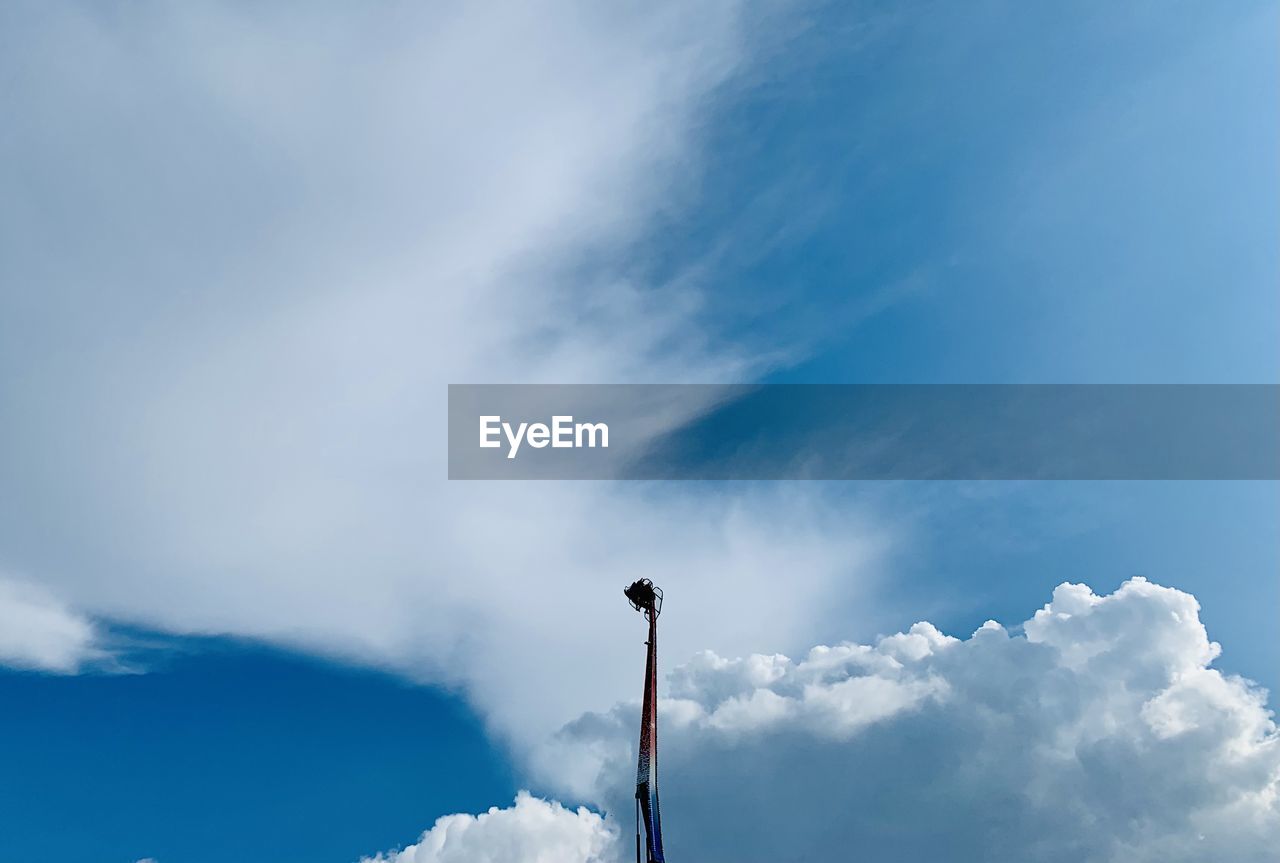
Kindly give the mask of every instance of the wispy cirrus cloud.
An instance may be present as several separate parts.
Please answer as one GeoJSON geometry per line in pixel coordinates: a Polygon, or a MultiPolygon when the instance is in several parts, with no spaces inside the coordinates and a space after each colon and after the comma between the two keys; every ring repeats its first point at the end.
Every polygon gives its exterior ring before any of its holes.
{"type": "Polygon", "coordinates": [[[11,122],[1,140],[0,181],[16,192],[0,202],[0,417],[7,443],[0,451],[0,553],[84,615],[172,633],[244,635],[460,687],[501,735],[530,743],[571,715],[627,691],[603,660],[590,676],[559,673],[589,643],[602,644],[620,615],[618,585],[660,572],[707,629],[676,649],[742,651],[800,643],[816,610],[859,591],[888,537],[859,513],[823,514],[812,491],[592,485],[467,486],[445,482],[445,384],[462,381],[714,381],[749,375],[760,360],[705,325],[696,273],[651,283],[633,249],[662,212],[689,205],[714,97],[747,64],[764,9],[731,2],[618,8],[555,2],[482,9],[465,4],[355,8],[340,4],[265,6],[9,6],[1,14],[0,73],[26,82],[0,96],[11,122]],[[715,613],[726,568],[756,601],[732,617],[715,613]],[[765,598],[780,570],[792,572],[786,593],[765,598]]]}

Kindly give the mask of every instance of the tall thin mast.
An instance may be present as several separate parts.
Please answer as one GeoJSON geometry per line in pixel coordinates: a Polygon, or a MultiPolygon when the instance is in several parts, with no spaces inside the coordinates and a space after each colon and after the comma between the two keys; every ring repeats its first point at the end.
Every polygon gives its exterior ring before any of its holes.
{"type": "Polygon", "coordinates": [[[643,613],[649,623],[648,632],[646,667],[638,757],[636,796],[640,816],[645,828],[647,861],[641,861],[639,843],[637,849],[637,863],[665,863],[661,834],[661,822],[657,782],[657,619],[661,610],[662,592],[647,579],[641,579],[624,590],[625,594],[634,608],[643,613]]]}

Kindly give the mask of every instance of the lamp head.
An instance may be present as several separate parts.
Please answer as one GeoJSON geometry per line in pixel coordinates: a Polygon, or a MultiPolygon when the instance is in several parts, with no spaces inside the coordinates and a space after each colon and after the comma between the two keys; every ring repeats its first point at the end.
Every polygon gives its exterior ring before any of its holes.
{"type": "Polygon", "coordinates": [[[661,612],[662,598],[662,591],[658,588],[648,579],[639,579],[624,589],[624,593],[633,608],[647,615],[651,614],[656,617],[661,612]]]}

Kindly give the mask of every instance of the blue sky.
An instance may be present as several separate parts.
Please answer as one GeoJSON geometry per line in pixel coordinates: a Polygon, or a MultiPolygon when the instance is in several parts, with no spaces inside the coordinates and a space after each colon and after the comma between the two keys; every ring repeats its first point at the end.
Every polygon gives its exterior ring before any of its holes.
{"type": "Polygon", "coordinates": [[[340,863],[413,842],[439,816],[509,805],[518,788],[599,806],[579,780],[550,770],[541,740],[570,719],[629,698],[640,669],[617,588],[657,567],[674,582],[672,665],[707,647],[728,657],[874,639],[926,620],[962,638],[990,618],[1016,626],[1069,580],[1109,594],[1135,574],[1195,595],[1222,669],[1280,688],[1273,619],[1280,602],[1280,492],[1273,483],[902,483],[809,488],[664,485],[529,492],[447,488],[440,478],[443,384],[462,381],[1079,382],[1280,382],[1280,161],[1275,3],[990,3],[716,4],[609,13],[554,2],[535,12],[205,4],[189,8],[13,5],[0,14],[0,163],[0,466],[0,576],[15,584],[17,631],[31,635],[0,679],[0,860],[65,859],[340,863]],[[732,620],[709,617],[729,572],[772,596],[732,620]],[[544,579],[545,617],[505,587],[530,573],[544,579]]]}
{"type": "Polygon", "coordinates": [[[12,671],[4,672],[5,711],[0,799],[4,807],[7,855],[36,853],[56,838],[60,856],[117,859],[355,859],[369,851],[370,836],[392,845],[422,830],[422,811],[482,810],[515,794],[515,779],[499,754],[489,745],[478,722],[456,698],[374,672],[356,670],[234,642],[197,640],[142,655],[148,673],[135,675],[59,677],[12,671]],[[452,777],[447,787],[430,779],[443,769],[452,777]]]}

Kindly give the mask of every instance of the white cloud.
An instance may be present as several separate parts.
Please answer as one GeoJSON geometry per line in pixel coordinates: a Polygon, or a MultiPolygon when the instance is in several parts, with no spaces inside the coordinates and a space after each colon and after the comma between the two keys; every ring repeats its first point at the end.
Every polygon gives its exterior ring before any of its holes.
{"type": "Polygon", "coordinates": [[[500,733],[532,740],[570,715],[630,689],[609,670],[625,646],[601,654],[597,670],[571,676],[558,671],[629,618],[617,590],[629,578],[658,575],[682,597],[679,613],[714,622],[677,652],[708,646],[727,652],[800,644],[818,614],[858,592],[884,539],[858,516],[824,514],[809,492],[564,484],[451,485],[444,480],[445,384],[472,381],[719,381],[748,374],[758,360],[719,341],[704,324],[695,274],[650,284],[630,250],[662,211],[689,203],[709,104],[748,56],[751,28],[738,2],[662,3],[625,8],[559,0],[541,4],[187,6],[141,3],[108,15],[92,4],[0,9],[0,75],[28,83],[0,94],[7,125],[0,176],[0,286],[0,418],[8,443],[0,452],[10,507],[0,500],[0,557],[41,579],[85,614],[180,633],[234,633],[461,685],[500,733]],[[746,599],[734,615],[717,614],[725,572],[733,571],[746,599]],[[779,571],[790,573],[787,591],[765,591],[779,571]]]}
{"type": "MultiPolygon", "coordinates": [[[[1268,861],[1280,841],[1280,739],[1262,689],[1209,666],[1219,648],[1208,639],[1193,596],[1135,578],[1110,595],[1098,596],[1083,585],[1063,584],[1018,635],[990,621],[967,639],[949,638],[925,622],[871,645],[819,646],[798,662],[776,655],[727,660],[706,652],[670,674],[661,730],[664,828],[671,854],[707,862],[840,859],[852,849],[866,859],[915,857],[965,861],[1242,861],[1268,861]]],[[[544,765],[569,793],[586,794],[628,820],[636,705],[623,704],[604,714],[588,714],[568,725],[548,748],[544,765]]]]}
{"type": "Polygon", "coordinates": [[[365,863],[603,863],[614,860],[616,836],[602,817],[583,808],[570,810],[557,803],[544,801],[521,791],[512,807],[503,809],[493,808],[479,816],[460,814],[443,817],[414,844],[401,850],[366,858],[365,863]]]}
{"type": "Polygon", "coordinates": [[[91,621],[70,609],[41,587],[16,581],[0,578],[0,664],[19,668],[60,673],[74,673],[86,664],[104,658],[107,653],[98,645],[99,633],[91,621]]]}

